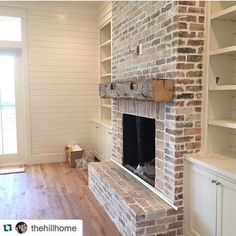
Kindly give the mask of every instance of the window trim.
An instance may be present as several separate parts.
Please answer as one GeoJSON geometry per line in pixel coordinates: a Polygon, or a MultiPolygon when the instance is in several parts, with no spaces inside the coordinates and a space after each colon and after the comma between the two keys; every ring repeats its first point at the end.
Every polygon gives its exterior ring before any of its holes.
{"type": "Polygon", "coordinates": [[[20,155],[11,155],[6,157],[5,155],[0,156],[0,166],[14,165],[25,164],[30,162],[31,152],[31,145],[30,112],[29,93],[28,70],[28,59],[26,29],[26,14],[25,10],[19,8],[11,7],[0,7],[0,16],[21,17],[21,23],[22,41],[0,41],[0,50],[9,52],[10,51],[20,53],[21,57],[20,68],[20,74],[19,76],[21,80],[22,96],[22,100],[20,105],[22,113],[21,122],[22,120],[22,127],[19,129],[24,130],[21,137],[22,145],[22,149],[21,153],[17,153],[20,155]]]}
{"type": "Polygon", "coordinates": [[[10,50],[18,50],[23,49],[24,46],[23,46],[26,39],[25,32],[26,32],[25,25],[25,18],[26,16],[25,11],[15,8],[0,7],[0,16],[13,17],[17,17],[21,18],[21,24],[22,40],[20,41],[16,41],[0,40],[0,50],[5,50],[3,49],[10,50]]]}
{"type": "Polygon", "coordinates": [[[25,11],[18,8],[10,7],[12,8],[6,7],[0,7],[0,15],[3,16],[18,17],[25,19],[26,18],[26,14],[25,11]]]}

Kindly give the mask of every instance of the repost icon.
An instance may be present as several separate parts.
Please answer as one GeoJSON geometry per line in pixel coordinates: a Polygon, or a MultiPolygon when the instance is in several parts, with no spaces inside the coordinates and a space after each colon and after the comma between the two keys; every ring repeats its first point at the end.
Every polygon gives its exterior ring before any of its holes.
{"type": "Polygon", "coordinates": [[[11,232],[12,230],[12,225],[10,224],[4,224],[3,227],[4,232],[11,232]]]}

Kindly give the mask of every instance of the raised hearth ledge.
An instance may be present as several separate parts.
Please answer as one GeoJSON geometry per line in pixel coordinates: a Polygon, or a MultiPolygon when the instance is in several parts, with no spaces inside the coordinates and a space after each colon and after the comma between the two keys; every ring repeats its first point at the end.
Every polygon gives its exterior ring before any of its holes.
{"type": "Polygon", "coordinates": [[[166,198],[164,194],[163,194],[155,188],[146,182],[141,178],[133,173],[123,166],[116,162],[117,161],[112,160],[112,162],[113,162],[125,171],[136,179],[144,185],[153,192],[159,197],[172,207],[173,209],[178,210],[178,207],[176,206],[171,202],[170,202],[168,198],[166,198]]]}
{"type": "Polygon", "coordinates": [[[99,202],[116,226],[122,235],[159,235],[163,236],[168,235],[176,235],[177,230],[182,228],[183,224],[182,218],[177,217],[182,214],[184,208],[180,207],[177,211],[138,181],[112,161],[105,161],[98,163],[89,163],[89,187],[99,202]]]}
{"type": "Polygon", "coordinates": [[[124,81],[108,83],[99,85],[99,93],[101,98],[106,98],[119,99],[117,98],[129,99],[146,100],[160,102],[166,102],[171,101],[174,95],[174,80],[170,79],[149,79],[151,80],[129,81],[124,81]]]}

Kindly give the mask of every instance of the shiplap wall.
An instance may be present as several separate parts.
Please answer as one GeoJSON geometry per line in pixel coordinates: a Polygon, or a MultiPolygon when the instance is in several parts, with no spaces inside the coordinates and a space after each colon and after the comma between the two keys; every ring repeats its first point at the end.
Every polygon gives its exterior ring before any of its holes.
{"type": "Polygon", "coordinates": [[[90,119],[99,116],[99,98],[98,94],[99,72],[99,63],[97,15],[97,8],[95,3],[72,2],[68,3],[58,2],[11,2],[5,3],[1,2],[0,6],[9,6],[21,8],[26,11],[27,46],[28,54],[28,71],[30,102],[31,162],[48,162],[62,159],[65,144],[72,142],[76,142],[85,148],[91,148],[92,132],[90,119]]]}

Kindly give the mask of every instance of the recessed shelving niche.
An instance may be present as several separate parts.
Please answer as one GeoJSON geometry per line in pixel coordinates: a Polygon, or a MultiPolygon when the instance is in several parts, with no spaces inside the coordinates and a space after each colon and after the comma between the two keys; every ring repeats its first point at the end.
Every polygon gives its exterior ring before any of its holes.
{"type": "MultiPolygon", "coordinates": [[[[210,56],[209,69],[209,82],[210,88],[222,85],[236,85],[236,52],[235,55],[227,54],[229,55],[218,55],[210,56]],[[217,76],[218,78],[218,84],[217,81],[217,76]]],[[[225,89],[229,89],[229,87],[224,87],[225,89]]]]}
{"type": "MultiPolygon", "coordinates": [[[[111,31],[111,20],[110,20],[104,24],[100,29],[100,82],[101,84],[106,83],[110,83],[111,81],[111,73],[112,51],[111,44],[112,46],[111,31]]],[[[111,121],[111,99],[101,99],[101,118],[102,120],[111,121]]]]}
{"type": "Polygon", "coordinates": [[[206,133],[205,150],[206,152],[223,154],[224,156],[228,156],[232,158],[236,158],[236,2],[212,1],[210,4],[209,12],[210,16],[208,24],[208,36],[210,37],[207,52],[208,50],[207,61],[208,59],[207,71],[208,89],[206,92],[207,99],[206,110],[206,133]]]}
{"type": "MultiPolygon", "coordinates": [[[[215,19],[218,18],[222,19],[226,18],[224,16],[229,14],[226,14],[227,11],[227,13],[232,11],[232,7],[233,9],[235,6],[235,1],[212,1],[211,4],[211,11],[210,13],[211,19],[215,19]]],[[[226,17],[229,19],[227,20],[235,19],[230,16],[231,17],[226,17]]]]}

